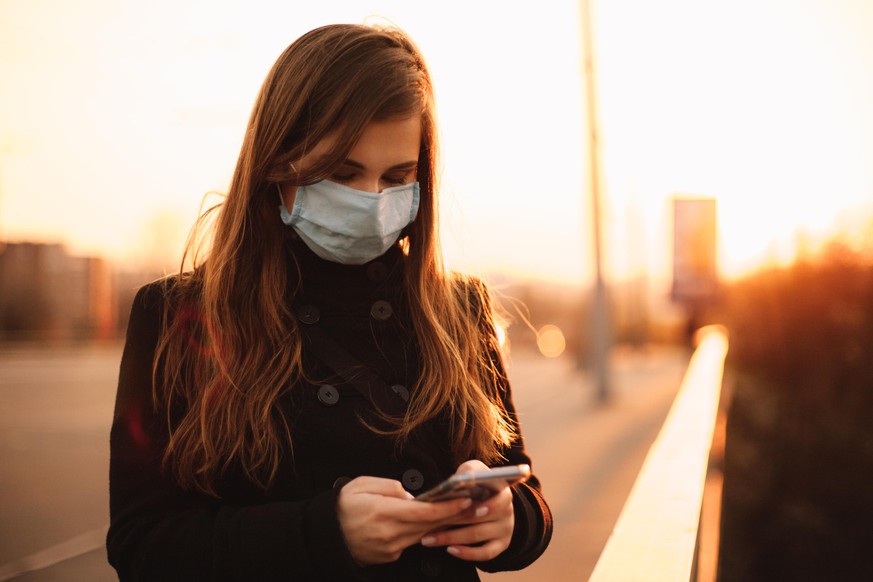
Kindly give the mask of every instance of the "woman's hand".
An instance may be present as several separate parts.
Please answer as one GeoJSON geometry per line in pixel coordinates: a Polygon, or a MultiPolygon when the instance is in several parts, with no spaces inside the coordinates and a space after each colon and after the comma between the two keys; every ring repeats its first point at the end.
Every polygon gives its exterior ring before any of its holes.
{"type": "MultiPolygon", "coordinates": [[[[486,561],[492,559],[508,548],[514,528],[514,513],[512,501],[512,492],[507,484],[499,492],[487,500],[465,511],[455,520],[449,523],[456,528],[438,531],[432,530],[420,540],[423,546],[446,546],[449,553],[460,559],[471,561],[486,561]]],[[[478,460],[470,460],[459,466],[457,473],[484,470],[489,468],[478,460]]]]}
{"type": "Polygon", "coordinates": [[[374,477],[359,477],[346,484],[340,491],[338,501],[338,515],[341,528],[349,551],[358,564],[363,566],[397,561],[404,549],[419,542],[424,534],[452,522],[473,504],[470,499],[460,499],[437,503],[430,503],[413,501],[413,496],[405,491],[399,481],[374,477]]]}

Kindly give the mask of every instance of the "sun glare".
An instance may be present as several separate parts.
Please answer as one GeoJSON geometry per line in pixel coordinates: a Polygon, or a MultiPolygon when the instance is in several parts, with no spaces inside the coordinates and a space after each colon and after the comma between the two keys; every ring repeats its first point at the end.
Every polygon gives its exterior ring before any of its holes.
{"type": "Polygon", "coordinates": [[[847,1],[802,6],[785,0],[741,1],[724,10],[685,0],[668,0],[654,4],[622,1],[597,3],[601,125],[605,186],[612,220],[613,265],[619,275],[632,269],[625,257],[643,253],[650,268],[668,269],[663,241],[670,240],[663,198],[686,193],[718,199],[719,264],[726,277],[735,277],[766,263],[791,261],[800,241],[818,241],[837,233],[839,216],[846,211],[870,215],[873,196],[873,112],[873,79],[866,73],[873,58],[873,44],[859,23],[873,24],[873,10],[847,1]],[[630,234],[645,228],[647,240],[633,245],[630,234]],[[641,226],[625,224],[627,215],[644,216],[641,226]],[[682,27],[671,27],[668,19],[681,14],[682,27]]]}
{"type": "MultiPolygon", "coordinates": [[[[425,53],[434,77],[443,153],[443,225],[449,265],[576,283],[591,280],[593,263],[579,5],[575,0],[545,3],[533,11],[527,2],[445,3],[432,9],[397,0],[379,0],[364,10],[354,1],[333,1],[304,8],[269,6],[274,16],[264,21],[261,1],[216,0],[208,10],[164,0],[143,4],[92,0],[78,7],[58,2],[52,19],[44,19],[39,3],[11,0],[0,7],[0,71],[6,88],[0,123],[0,232],[5,240],[47,239],[64,241],[74,248],[129,262],[154,253],[156,236],[167,251],[184,238],[206,192],[226,190],[254,97],[267,70],[287,43],[310,28],[330,22],[383,19],[407,29],[425,53]]],[[[786,0],[738,0],[728,8],[686,0],[592,2],[606,274],[619,280],[645,273],[663,280],[670,270],[668,199],[686,194],[718,199],[719,262],[726,276],[735,277],[765,262],[791,260],[798,242],[825,238],[845,213],[873,213],[873,76],[873,4],[846,0],[803,4],[786,0]]]]}

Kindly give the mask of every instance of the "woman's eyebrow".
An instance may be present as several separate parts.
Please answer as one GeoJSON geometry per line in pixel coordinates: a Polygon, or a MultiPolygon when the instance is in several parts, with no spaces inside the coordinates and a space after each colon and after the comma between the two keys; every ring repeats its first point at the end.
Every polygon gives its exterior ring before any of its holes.
{"type": "MultiPolygon", "coordinates": [[[[408,170],[418,167],[418,160],[411,160],[406,162],[400,163],[390,167],[386,171],[408,170]]],[[[364,165],[361,163],[351,159],[346,159],[342,164],[361,170],[366,169],[364,165]]]]}

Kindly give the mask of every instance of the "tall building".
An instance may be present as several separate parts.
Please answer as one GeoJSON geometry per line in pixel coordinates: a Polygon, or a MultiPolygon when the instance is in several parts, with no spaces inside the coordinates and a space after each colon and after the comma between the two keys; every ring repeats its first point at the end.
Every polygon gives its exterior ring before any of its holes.
{"type": "Polygon", "coordinates": [[[7,340],[24,339],[55,340],[82,339],[108,339],[116,333],[117,307],[111,267],[104,259],[89,257],[71,257],[62,245],[55,243],[4,243],[0,252],[0,337],[7,340]]]}

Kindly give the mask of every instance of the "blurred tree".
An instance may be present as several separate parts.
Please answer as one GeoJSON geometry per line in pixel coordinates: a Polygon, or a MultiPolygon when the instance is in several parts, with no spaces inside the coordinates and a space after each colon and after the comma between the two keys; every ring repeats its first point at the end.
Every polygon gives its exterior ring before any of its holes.
{"type": "Polygon", "coordinates": [[[873,490],[869,483],[873,470],[873,267],[867,255],[835,241],[817,255],[809,253],[789,267],[760,272],[732,285],[726,296],[723,317],[732,335],[728,366],[736,379],[728,418],[719,579],[723,582],[769,580],[873,580],[873,560],[868,549],[873,543],[873,490]]]}

